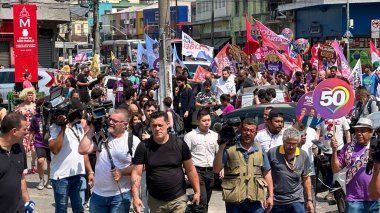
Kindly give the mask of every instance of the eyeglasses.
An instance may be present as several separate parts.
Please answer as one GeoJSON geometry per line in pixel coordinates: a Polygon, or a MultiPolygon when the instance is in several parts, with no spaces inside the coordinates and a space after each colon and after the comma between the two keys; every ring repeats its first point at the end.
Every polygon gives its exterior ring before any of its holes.
{"type": "Polygon", "coordinates": [[[110,118],[108,118],[108,121],[111,122],[112,121],[114,123],[122,123],[127,121],[120,121],[110,118]]]}
{"type": "Polygon", "coordinates": [[[249,132],[255,134],[253,133],[257,133],[257,131],[253,129],[244,129],[243,127],[242,132],[249,132]]]}

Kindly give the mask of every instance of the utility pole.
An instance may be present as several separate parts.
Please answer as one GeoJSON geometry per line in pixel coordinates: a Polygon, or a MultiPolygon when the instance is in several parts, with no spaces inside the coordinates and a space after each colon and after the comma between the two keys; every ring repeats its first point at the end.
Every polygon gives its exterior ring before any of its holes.
{"type": "Polygon", "coordinates": [[[178,0],[175,1],[176,13],[176,31],[175,35],[177,39],[179,37],[178,32],[179,34],[179,13],[178,4],[178,0]]]}
{"type": "MultiPolygon", "coordinates": [[[[70,21],[67,25],[68,29],[68,37],[67,41],[70,42],[72,42],[72,29],[71,14],[70,16],[70,21]]],[[[72,65],[73,63],[73,61],[72,48],[69,48],[68,51],[68,59],[69,65],[72,65]]]]}
{"type": "Polygon", "coordinates": [[[164,110],[162,101],[164,97],[172,97],[172,78],[170,54],[171,54],[170,30],[170,4],[169,0],[160,0],[158,4],[159,8],[159,55],[160,60],[159,63],[159,73],[160,83],[158,99],[161,110],[164,110]]]}
{"type": "Polygon", "coordinates": [[[100,40],[99,23],[99,0],[94,0],[93,8],[94,32],[95,33],[94,40],[94,51],[99,57],[100,51],[100,43],[99,45],[100,40]]]}
{"type": "Polygon", "coordinates": [[[347,59],[349,63],[350,59],[350,45],[349,40],[351,36],[352,38],[352,34],[350,32],[350,17],[349,12],[350,14],[349,5],[349,0],[347,0],[346,10],[347,26],[346,36],[347,40],[347,59]]]}
{"type": "Polygon", "coordinates": [[[212,0],[211,3],[211,47],[214,47],[214,1],[216,0],[212,0]]]}

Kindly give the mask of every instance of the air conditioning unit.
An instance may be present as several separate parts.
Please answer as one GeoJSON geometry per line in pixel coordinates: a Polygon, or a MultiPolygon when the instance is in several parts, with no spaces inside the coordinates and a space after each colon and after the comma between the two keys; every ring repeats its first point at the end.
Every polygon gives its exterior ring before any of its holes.
{"type": "Polygon", "coordinates": [[[312,24],[310,28],[309,29],[310,34],[317,34],[321,33],[321,25],[319,24],[312,24]]]}

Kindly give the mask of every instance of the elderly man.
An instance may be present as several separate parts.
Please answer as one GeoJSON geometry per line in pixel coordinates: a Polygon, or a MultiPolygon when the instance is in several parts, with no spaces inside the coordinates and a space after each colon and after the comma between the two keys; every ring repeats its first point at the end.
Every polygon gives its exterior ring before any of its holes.
{"type": "Polygon", "coordinates": [[[369,157],[370,142],[373,132],[373,121],[367,118],[360,118],[356,125],[353,127],[355,130],[355,139],[350,143],[348,143],[343,147],[338,156],[338,142],[334,137],[331,141],[331,145],[333,152],[331,162],[332,169],[334,173],[340,172],[343,168],[347,168],[346,175],[346,212],[349,213],[359,212],[364,213],[373,213],[378,212],[379,207],[378,202],[374,201],[369,197],[368,188],[372,176],[365,173],[366,167],[369,157]]]}
{"type": "Polygon", "coordinates": [[[310,170],[310,162],[307,154],[304,150],[300,149],[301,134],[296,128],[289,128],[284,131],[282,139],[283,139],[283,145],[269,149],[268,157],[272,170],[272,174],[274,190],[274,206],[271,212],[274,213],[283,213],[287,212],[300,213],[305,213],[305,205],[309,213],[314,211],[311,189],[310,170]],[[306,202],[304,198],[304,190],[306,193],[306,202]]]}

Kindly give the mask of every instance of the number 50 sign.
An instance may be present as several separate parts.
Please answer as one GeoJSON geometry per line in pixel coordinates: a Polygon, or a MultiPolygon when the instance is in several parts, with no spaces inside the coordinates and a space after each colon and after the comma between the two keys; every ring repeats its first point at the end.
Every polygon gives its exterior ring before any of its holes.
{"type": "Polygon", "coordinates": [[[353,91],[350,87],[349,84],[342,80],[337,78],[332,78],[323,81],[316,87],[313,94],[313,98],[314,106],[317,112],[326,118],[331,119],[336,119],[344,116],[348,114],[351,110],[354,104],[354,95],[353,91]]]}

